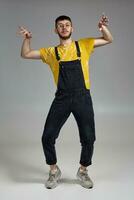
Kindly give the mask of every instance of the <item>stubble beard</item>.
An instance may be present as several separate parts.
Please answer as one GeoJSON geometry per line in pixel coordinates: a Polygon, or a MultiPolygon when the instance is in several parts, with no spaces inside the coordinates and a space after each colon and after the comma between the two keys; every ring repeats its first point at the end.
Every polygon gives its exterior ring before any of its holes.
{"type": "Polygon", "coordinates": [[[72,34],[72,32],[69,32],[71,33],[67,36],[63,36],[59,34],[61,33],[58,33],[59,36],[62,40],[66,40],[70,38],[72,34]]]}

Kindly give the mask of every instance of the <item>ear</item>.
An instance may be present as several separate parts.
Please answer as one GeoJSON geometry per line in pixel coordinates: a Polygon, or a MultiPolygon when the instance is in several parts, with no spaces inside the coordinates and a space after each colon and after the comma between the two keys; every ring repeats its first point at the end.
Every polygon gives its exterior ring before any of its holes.
{"type": "Polygon", "coordinates": [[[74,30],[72,26],[71,30],[73,33],[74,30]]]}

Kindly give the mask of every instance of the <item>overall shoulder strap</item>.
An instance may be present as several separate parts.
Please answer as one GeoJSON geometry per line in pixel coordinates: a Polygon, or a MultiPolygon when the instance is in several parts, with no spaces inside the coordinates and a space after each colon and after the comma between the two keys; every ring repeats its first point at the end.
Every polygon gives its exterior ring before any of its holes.
{"type": "Polygon", "coordinates": [[[58,49],[56,45],[55,50],[56,59],[59,61],[60,59],[60,57],[58,53],[58,49]]]}
{"type": "Polygon", "coordinates": [[[81,54],[79,46],[78,41],[75,41],[75,43],[77,51],[77,56],[80,57],[81,57],[81,54]]]}

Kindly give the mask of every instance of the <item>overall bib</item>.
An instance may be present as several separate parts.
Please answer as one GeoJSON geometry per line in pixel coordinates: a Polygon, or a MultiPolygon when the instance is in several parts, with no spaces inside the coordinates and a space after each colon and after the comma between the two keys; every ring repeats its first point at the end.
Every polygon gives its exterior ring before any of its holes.
{"type": "Polygon", "coordinates": [[[78,57],[76,60],[68,61],[60,61],[60,57],[58,53],[58,49],[59,48],[55,47],[55,52],[56,58],[59,63],[59,75],[58,80],[57,89],[55,93],[55,97],[51,105],[46,121],[42,137],[42,143],[44,152],[46,159],[46,164],[51,165],[56,164],[57,160],[55,148],[55,142],[59,135],[60,130],[67,119],[71,113],[72,113],[77,123],[79,132],[80,141],[82,149],[81,150],[81,154],[79,163],[84,166],[92,165],[92,158],[94,146],[94,142],[96,139],[95,133],[94,112],[93,107],[92,100],[89,89],[86,89],[81,63],[81,54],[79,46],[78,41],[75,41],[77,56],[78,57]]]}

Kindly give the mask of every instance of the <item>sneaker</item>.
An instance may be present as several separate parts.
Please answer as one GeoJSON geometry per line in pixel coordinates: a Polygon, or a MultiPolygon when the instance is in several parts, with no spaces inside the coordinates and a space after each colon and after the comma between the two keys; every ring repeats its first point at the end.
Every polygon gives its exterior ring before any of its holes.
{"type": "Polygon", "coordinates": [[[77,175],[78,180],[80,181],[80,185],[84,187],[90,189],[88,188],[93,188],[93,183],[89,176],[88,175],[88,170],[86,169],[87,170],[83,170],[81,171],[79,167],[76,177],[77,175]]]}
{"type": "Polygon", "coordinates": [[[50,169],[49,173],[49,177],[45,184],[46,188],[51,189],[55,188],[58,184],[58,182],[61,176],[61,171],[57,165],[57,169],[56,172],[52,173],[50,169]]]}

